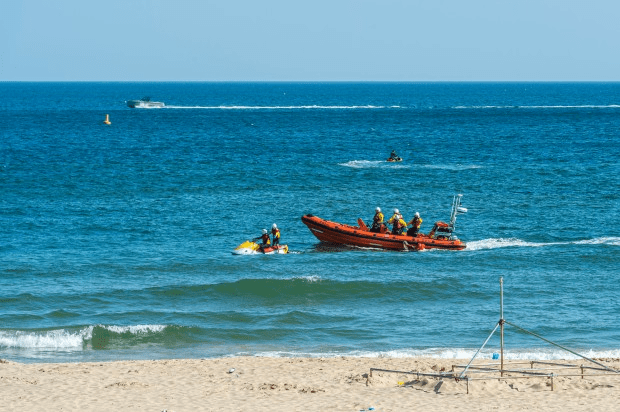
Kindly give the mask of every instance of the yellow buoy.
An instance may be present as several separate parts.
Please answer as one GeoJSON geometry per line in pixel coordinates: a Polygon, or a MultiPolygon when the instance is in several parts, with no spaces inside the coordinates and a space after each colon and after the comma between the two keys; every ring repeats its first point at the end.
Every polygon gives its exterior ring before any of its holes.
{"type": "Polygon", "coordinates": [[[106,119],[104,120],[104,124],[110,125],[111,123],[109,119],[109,114],[106,114],[106,119]]]}

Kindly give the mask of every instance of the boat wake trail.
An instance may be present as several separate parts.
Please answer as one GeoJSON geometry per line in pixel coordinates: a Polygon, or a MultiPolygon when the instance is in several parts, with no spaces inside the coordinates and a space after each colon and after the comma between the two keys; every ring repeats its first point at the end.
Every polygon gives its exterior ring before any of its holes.
{"type": "Polygon", "coordinates": [[[573,244],[578,245],[601,245],[620,246],[620,237],[603,237],[578,241],[562,242],[553,242],[545,243],[529,242],[514,238],[507,238],[487,239],[476,241],[467,242],[467,246],[466,251],[486,250],[510,247],[541,247],[563,245],[569,245],[573,244]]]}
{"type": "Polygon", "coordinates": [[[410,168],[412,165],[402,165],[402,164],[383,161],[359,160],[354,160],[344,163],[340,163],[337,165],[359,169],[364,168],[410,168]]]}
{"type": "Polygon", "coordinates": [[[613,105],[538,105],[524,106],[496,105],[474,106],[456,106],[452,108],[456,109],[616,109],[620,108],[620,105],[611,104],[613,105]]]}
{"type": "MultiPolygon", "coordinates": [[[[311,105],[289,106],[244,106],[240,105],[228,106],[181,106],[169,105],[164,108],[173,109],[192,109],[215,110],[348,110],[371,109],[383,109],[388,108],[388,106],[363,105],[345,106],[336,105],[332,106],[326,105],[311,105]]],[[[400,108],[400,106],[389,106],[390,108],[400,108]]]]}

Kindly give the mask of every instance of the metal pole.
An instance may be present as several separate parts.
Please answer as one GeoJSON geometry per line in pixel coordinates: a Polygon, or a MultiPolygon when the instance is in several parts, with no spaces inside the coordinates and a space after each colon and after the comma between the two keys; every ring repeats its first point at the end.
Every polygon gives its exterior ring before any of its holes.
{"type": "Polygon", "coordinates": [[[500,347],[501,365],[500,376],[504,377],[503,376],[504,364],[504,327],[503,304],[503,277],[500,277],[500,322],[499,320],[500,326],[500,347]]]}
{"type": "Polygon", "coordinates": [[[463,378],[466,372],[469,368],[471,364],[477,356],[485,346],[497,329],[499,325],[499,323],[498,322],[493,330],[489,335],[481,347],[474,355],[468,364],[461,373],[458,378],[459,379],[463,378]]]}

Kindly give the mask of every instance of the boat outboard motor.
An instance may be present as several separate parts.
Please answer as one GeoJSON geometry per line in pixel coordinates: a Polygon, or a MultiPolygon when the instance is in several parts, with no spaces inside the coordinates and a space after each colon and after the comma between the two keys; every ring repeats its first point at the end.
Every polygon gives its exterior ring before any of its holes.
{"type": "Polygon", "coordinates": [[[437,221],[434,225],[432,229],[429,233],[429,237],[437,239],[450,239],[452,235],[453,229],[450,225],[446,223],[441,221],[437,221]]]}

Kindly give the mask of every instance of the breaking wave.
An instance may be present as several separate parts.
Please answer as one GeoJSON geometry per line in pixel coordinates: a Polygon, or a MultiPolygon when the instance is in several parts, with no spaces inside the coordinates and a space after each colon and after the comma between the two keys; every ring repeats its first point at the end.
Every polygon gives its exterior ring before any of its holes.
{"type": "Polygon", "coordinates": [[[322,276],[314,275],[310,275],[306,276],[295,276],[288,279],[291,280],[301,280],[305,281],[309,283],[319,282],[323,280],[321,277],[322,276]]]}
{"type": "Polygon", "coordinates": [[[104,325],[96,325],[73,330],[69,329],[41,330],[37,331],[5,330],[0,332],[0,348],[37,349],[50,349],[81,350],[87,343],[96,341],[104,335],[131,336],[141,336],[160,333],[166,329],[167,325],[138,325],[126,326],[104,325]]]}
{"type": "Polygon", "coordinates": [[[32,349],[36,348],[43,349],[80,349],[86,339],[92,338],[92,327],[88,328],[76,331],[68,331],[64,329],[39,332],[9,331],[0,331],[0,348],[25,348],[32,349]]]}
{"type": "MultiPolygon", "coordinates": [[[[312,358],[323,357],[339,357],[343,356],[365,358],[425,358],[448,359],[471,359],[478,349],[470,348],[431,348],[427,349],[402,349],[387,351],[353,351],[345,353],[339,352],[323,352],[319,353],[305,352],[291,352],[285,351],[263,352],[257,353],[253,356],[266,357],[308,357],[312,358]]],[[[571,360],[580,359],[579,357],[563,350],[548,348],[524,348],[518,349],[505,350],[504,357],[508,360],[571,360]]],[[[590,358],[620,358],[620,349],[597,350],[587,349],[577,349],[577,353],[590,358]]],[[[499,349],[487,349],[478,354],[477,359],[492,359],[494,354],[498,353],[499,349]]],[[[244,352],[236,355],[249,355],[253,354],[244,352]]]]}

